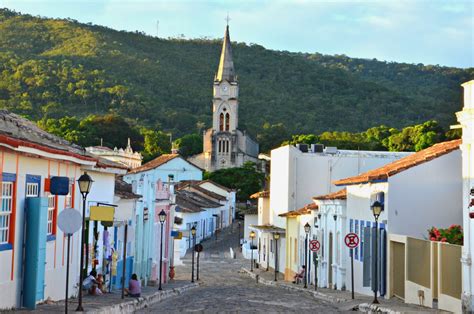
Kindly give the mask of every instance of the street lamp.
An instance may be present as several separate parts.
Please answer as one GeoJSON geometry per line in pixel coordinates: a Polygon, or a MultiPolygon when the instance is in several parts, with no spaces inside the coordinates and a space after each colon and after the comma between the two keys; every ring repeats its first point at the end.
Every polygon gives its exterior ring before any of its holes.
{"type": "Polygon", "coordinates": [[[159,285],[159,289],[157,290],[162,290],[162,270],[163,258],[162,254],[163,248],[163,233],[164,223],[166,219],[166,213],[163,208],[159,215],[159,220],[161,224],[161,229],[160,248],[160,266],[159,285]]]}
{"type": "Polygon", "coordinates": [[[273,234],[273,235],[275,242],[275,277],[274,281],[277,281],[278,269],[278,239],[280,238],[280,234],[277,232],[273,234]]]}
{"type": "Polygon", "coordinates": [[[308,238],[311,227],[308,222],[304,226],[304,230],[306,234],[305,243],[305,270],[304,274],[305,278],[304,283],[304,288],[307,288],[307,273],[308,265],[307,267],[308,253],[308,238]]]}
{"type": "Polygon", "coordinates": [[[249,236],[251,240],[251,247],[250,245],[251,253],[251,272],[253,272],[253,239],[254,239],[256,235],[254,231],[251,231],[249,235],[249,236]]]}
{"type": "MultiPolygon", "coordinates": [[[[77,180],[80,192],[83,198],[82,219],[82,228],[80,258],[80,276],[79,289],[78,306],[76,311],[83,311],[82,300],[82,285],[84,278],[84,273],[83,269],[84,265],[84,247],[86,244],[85,220],[86,198],[90,191],[93,181],[91,177],[85,172],[77,180]]],[[[87,268],[87,262],[86,265],[87,268]]]]}
{"type": "Polygon", "coordinates": [[[193,224],[193,227],[191,229],[191,233],[193,237],[193,242],[192,259],[192,278],[191,282],[194,283],[194,260],[196,240],[196,228],[193,224]]]}
{"type": "Polygon", "coordinates": [[[376,201],[372,204],[371,208],[375,219],[375,244],[374,257],[375,261],[374,266],[374,299],[372,303],[375,304],[379,304],[379,302],[377,298],[378,284],[378,230],[378,219],[380,215],[383,210],[383,204],[378,201],[376,201]]]}

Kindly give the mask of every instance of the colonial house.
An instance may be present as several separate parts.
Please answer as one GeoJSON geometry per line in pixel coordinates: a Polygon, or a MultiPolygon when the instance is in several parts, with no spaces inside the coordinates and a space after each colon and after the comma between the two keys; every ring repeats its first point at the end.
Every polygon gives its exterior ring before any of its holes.
{"type": "MultiPolygon", "coordinates": [[[[312,197],[317,207],[317,210],[312,211],[312,219],[315,228],[311,230],[313,238],[318,240],[320,244],[318,267],[318,286],[342,290],[346,290],[346,276],[350,276],[350,268],[346,268],[347,262],[347,255],[342,253],[345,251],[344,237],[347,233],[347,200],[347,189],[343,189],[329,194],[312,197]]],[[[310,279],[314,278],[314,267],[310,279]]]]}
{"type": "Polygon", "coordinates": [[[86,151],[92,154],[121,164],[126,166],[131,169],[141,166],[143,158],[139,152],[134,152],[131,146],[130,139],[129,137],[127,146],[125,149],[116,147],[113,149],[101,145],[97,146],[86,147],[86,151]]]}
{"type": "MultiPolygon", "coordinates": [[[[349,261],[349,250],[340,243],[342,236],[337,239],[337,234],[344,234],[344,224],[347,232],[353,232],[359,235],[362,244],[354,250],[354,264],[355,292],[372,295],[372,252],[375,235],[374,228],[374,218],[371,208],[375,201],[381,203],[384,209],[379,217],[378,240],[378,259],[379,280],[378,290],[382,296],[389,297],[396,295],[403,297],[403,291],[388,291],[389,286],[404,287],[404,276],[391,275],[394,270],[388,270],[387,266],[390,256],[391,248],[387,248],[387,238],[394,234],[423,239],[427,237],[427,230],[434,226],[440,228],[446,228],[453,224],[462,224],[462,185],[460,139],[436,144],[428,148],[383,166],[352,177],[341,179],[334,182],[337,186],[347,186],[346,224],[336,211],[341,224],[336,226],[336,245],[327,247],[334,255],[341,254],[349,261]],[[390,283],[389,280],[400,281],[390,283]]],[[[345,286],[350,287],[350,276],[346,276],[345,286]]],[[[351,266],[346,264],[345,270],[351,266]]],[[[400,270],[395,273],[400,273],[405,270],[400,270]]]]}
{"type": "MultiPolygon", "coordinates": [[[[125,168],[115,163],[104,161],[87,153],[83,148],[43,131],[31,122],[5,110],[0,110],[0,164],[2,207],[0,211],[0,288],[3,292],[0,296],[0,309],[16,308],[26,305],[33,308],[36,303],[47,299],[58,300],[64,298],[66,271],[66,237],[57,226],[57,218],[60,212],[67,208],[73,207],[81,211],[81,198],[76,182],[83,171],[87,170],[94,181],[88,199],[88,206],[100,202],[114,203],[114,184],[115,174],[125,173],[125,168]],[[53,177],[69,177],[69,193],[63,196],[51,194],[51,181],[53,177]]],[[[79,278],[80,231],[71,236],[71,249],[69,292],[71,296],[76,295],[79,278]]]]}
{"type": "Polygon", "coordinates": [[[160,262],[161,224],[159,220],[159,213],[163,210],[168,214],[164,223],[163,244],[164,257],[162,270],[163,274],[162,279],[165,283],[168,279],[169,269],[173,262],[174,244],[171,234],[174,227],[174,217],[175,204],[172,200],[173,196],[173,183],[185,180],[202,180],[202,170],[177,154],[164,154],[139,167],[130,170],[124,177],[124,181],[132,185],[133,192],[141,196],[136,208],[136,222],[135,231],[136,255],[134,263],[134,271],[147,285],[149,281],[154,282],[158,279],[160,262]]]}

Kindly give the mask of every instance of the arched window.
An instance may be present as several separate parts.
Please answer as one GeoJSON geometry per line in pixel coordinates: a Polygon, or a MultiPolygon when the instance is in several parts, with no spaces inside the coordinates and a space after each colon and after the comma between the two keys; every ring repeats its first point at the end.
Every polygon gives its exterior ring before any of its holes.
{"type": "Polygon", "coordinates": [[[225,130],[228,131],[229,131],[230,121],[230,117],[229,113],[226,113],[225,118],[225,130]]]}
{"type": "Polygon", "coordinates": [[[230,152],[229,147],[229,140],[227,140],[226,143],[226,152],[229,153],[230,152]]]}
{"type": "Polygon", "coordinates": [[[220,131],[224,131],[224,115],[222,112],[220,115],[219,125],[219,129],[220,131]]]}

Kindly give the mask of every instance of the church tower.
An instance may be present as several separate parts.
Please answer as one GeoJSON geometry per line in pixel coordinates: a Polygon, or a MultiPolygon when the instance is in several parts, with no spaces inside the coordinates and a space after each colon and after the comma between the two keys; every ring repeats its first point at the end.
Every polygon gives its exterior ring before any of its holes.
{"type": "Polygon", "coordinates": [[[190,156],[189,160],[207,171],[213,171],[226,168],[239,167],[243,165],[246,161],[258,162],[258,156],[259,148],[258,143],[254,140],[245,132],[238,128],[238,106],[239,86],[234,66],[232,50],[229,31],[229,27],[227,24],[224,36],[218,68],[214,78],[213,87],[212,110],[212,127],[206,130],[203,135],[203,153],[195,156],[190,156]]]}

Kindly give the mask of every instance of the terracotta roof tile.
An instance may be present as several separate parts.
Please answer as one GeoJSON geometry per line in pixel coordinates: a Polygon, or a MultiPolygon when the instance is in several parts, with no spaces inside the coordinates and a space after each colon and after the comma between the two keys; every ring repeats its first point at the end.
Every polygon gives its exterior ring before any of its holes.
{"type": "Polygon", "coordinates": [[[266,190],[262,191],[255,193],[251,195],[250,194],[250,198],[254,199],[261,198],[268,198],[270,196],[270,192],[269,190],[266,190]]]}
{"type": "Polygon", "coordinates": [[[345,188],[335,192],[324,195],[318,196],[313,197],[313,200],[334,200],[339,199],[343,200],[347,199],[347,189],[345,188]]]}
{"type": "Polygon", "coordinates": [[[346,185],[366,183],[382,180],[387,180],[389,177],[415,166],[447,154],[459,148],[460,147],[462,140],[460,139],[439,143],[411,155],[405,157],[379,168],[371,170],[354,177],[347,178],[333,182],[336,185],[346,185]]]}
{"type": "Polygon", "coordinates": [[[158,167],[180,156],[179,154],[164,154],[160,156],[141,166],[133,169],[128,173],[136,173],[153,169],[158,167]]]}
{"type": "Polygon", "coordinates": [[[318,207],[315,203],[311,203],[304,206],[304,207],[297,210],[291,211],[284,213],[278,215],[281,217],[296,217],[302,215],[306,215],[311,213],[311,210],[315,210],[319,208],[318,207]]]}
{"type": "Polygon", "coordinates": [[[123,181],[122,177],[117,176],[115,179],[115,195],[116,195],[123,199],[138,199],[142,197],[132,192],[132,185],[127,183],[123,181]]]}

